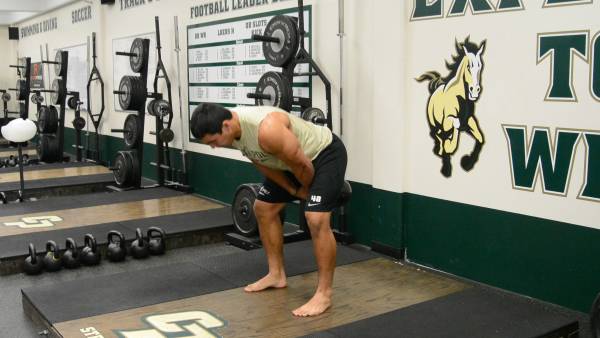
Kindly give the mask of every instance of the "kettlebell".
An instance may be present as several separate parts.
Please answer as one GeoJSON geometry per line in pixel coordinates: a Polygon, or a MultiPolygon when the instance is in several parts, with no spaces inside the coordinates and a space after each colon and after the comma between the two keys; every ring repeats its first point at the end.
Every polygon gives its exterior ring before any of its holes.
{"type": "Polygon", "coordinates": [[[151,255],[160,255],[164,254],[166,250],[166,246],[165,239],[166,235],[163,229],[156,227],[151,227],[147,230],[148,250],[151,255]]]}
{"type": "Polygon", "coordinates": [[[43,263],[46,271],[51,272],[59,271],[62,267],[61,257],[59,255],[59,246],[54,241],[50,240],[46,242],[46,253],[43,259],[43,263]]]}
{"type": "Polygon", "coordinates": [[[63,253],[62,260],[64,267],[68,269],[74,269],[79,268],[81,264],[80,261],[80,257],[75,240],[72,238],[67,238],[65,245],[65,252],[63,253]]]}
{"type": "Polygon", "coordinates": [[[97,244],[95,238],[90,234],[86,234],[84,237],[84,246],[81,251],[80,256],[80,261],[85,265],[89,266],[98,265],[101,260],[101,255],[97,248],[97,244]]]}
{"type": "Polygon", "coordinates": [[[144,239],[140,228],[136,228],[136,238],[131,244],[130,251],[132,256],[137,259],[143,259],[148,257],[149,253],[148,242],[144,239]]]}
{"type": "Polygon", "coordinates": [[[43,263],[41,259],[37,256],[34,244],[29,242],[29,256],[25,258],[24,265],[24,270],[26,274],[31,275],[36,275],[42,272],[43,268],[43,263]]]}
{"type": "Polygon", "coordinates": [[[8,159],[8,166],[11,167],[15,167],[17,164],[17,160],[15,156],[14,155],[10,155],[8,159]]]}
{"type": "Polygon", "coordinates": [[[123,235],[119,231],[113,230],[109,232],[107,237],[108,241],[107,252],[107,258],[112,262],[117,262],[124,261],[126,257],[126,250],[125,239],[123,235]]]}
{"type": "Polygon", "coordinates": [[[22,157],[22,164],[25,165],[29,165],[29,155],[27,154],[23,154],[22,157]]]}

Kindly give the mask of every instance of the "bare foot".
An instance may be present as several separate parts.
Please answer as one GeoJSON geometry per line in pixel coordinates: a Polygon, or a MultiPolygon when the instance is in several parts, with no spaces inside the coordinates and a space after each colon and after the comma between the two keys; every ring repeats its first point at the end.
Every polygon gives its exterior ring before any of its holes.
{"type": "Polygon", "coordinates": [[[270,274],[267,274],[266,276],[256,282],[245,287],[245,292],[256,292],[264,290],[270,288],[285,288],[287,285],[285,276],[281,277],[277,277],[270,274]]]}
{"type": "Polygon", "coordinates": [[[321,314],[327,310],[331,305],[331,294],[327,295],[326,293],[316,293],[311,299],[311,300],[302,306],[292,312],[294,316],[305,317],[316,316],[321,314]]]}

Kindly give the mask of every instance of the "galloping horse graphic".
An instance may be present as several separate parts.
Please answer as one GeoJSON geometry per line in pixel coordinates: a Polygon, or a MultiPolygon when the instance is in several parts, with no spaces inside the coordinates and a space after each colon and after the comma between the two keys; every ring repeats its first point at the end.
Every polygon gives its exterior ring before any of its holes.
{"type": "Polygon", "coordinates": [[[441,173],[446,177],[450,177],[452,172],[451,157],[457,150],[460,132],[466,131],[475,139],[476,143],[471,153],[462,157],[461,165],[465,171],[471,170],[477,161],[484,142],[484,137],[479,127],[475,114],[475,103],[478,99],[482,91],[481,82],[481,76],[483,65],[481,57],[485,48],[485,40],[478,46],[470,41],[468,36],[463,43],[454,42],[457,55],[452,55],[452,63],[446,62],[446,66],[450,73],[444,78],[436,71],[426,72],[415,80],[419,82],[429,80],[428,86],[430,95],[427,108],[428,121],[430,128],[430,135],[434,141],[433,153],[442,158],[442,166],[441,173]]]}

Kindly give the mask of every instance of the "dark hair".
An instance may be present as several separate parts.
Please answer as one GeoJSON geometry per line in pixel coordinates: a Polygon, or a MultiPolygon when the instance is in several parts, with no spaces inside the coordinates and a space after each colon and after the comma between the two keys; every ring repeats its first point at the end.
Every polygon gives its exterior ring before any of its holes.
{"type": "Polygon", "coordinates": [[[222,130],[222,125],[223,121],[231,119],[232,115],[230,111],[219,104],[209,103],[203,103],[198,105],[193,112],[190,123],[190,129],[193,136],[198,139],[202,139],[207,134],[220,134],[222,130]]]}

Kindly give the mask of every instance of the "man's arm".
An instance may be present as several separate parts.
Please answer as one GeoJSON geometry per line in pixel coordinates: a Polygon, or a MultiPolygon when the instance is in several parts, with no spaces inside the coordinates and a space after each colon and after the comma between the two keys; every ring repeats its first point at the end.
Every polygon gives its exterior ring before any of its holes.
{"type": "Polygon", "coordinates": [[[252,161],[253,163],[263,175],[287,191],[292,195],[296,195],[299,188],[295,186],[283,172],[283,171],[267,167],[256,162],[252,161]]]}
{"type": "Polygon", "coordinates": [[[307,191],[314,177],[314,168],[311,161],[304,153],[296,136],[291,132],[289,119],[284,113],[274,112],[266,117],[261,123],[259,129],[258,138],[260,147],[265,151],[275,156],[284,162],[291,170],[294,175],[302,185],[302,190],[307,191]]]}

